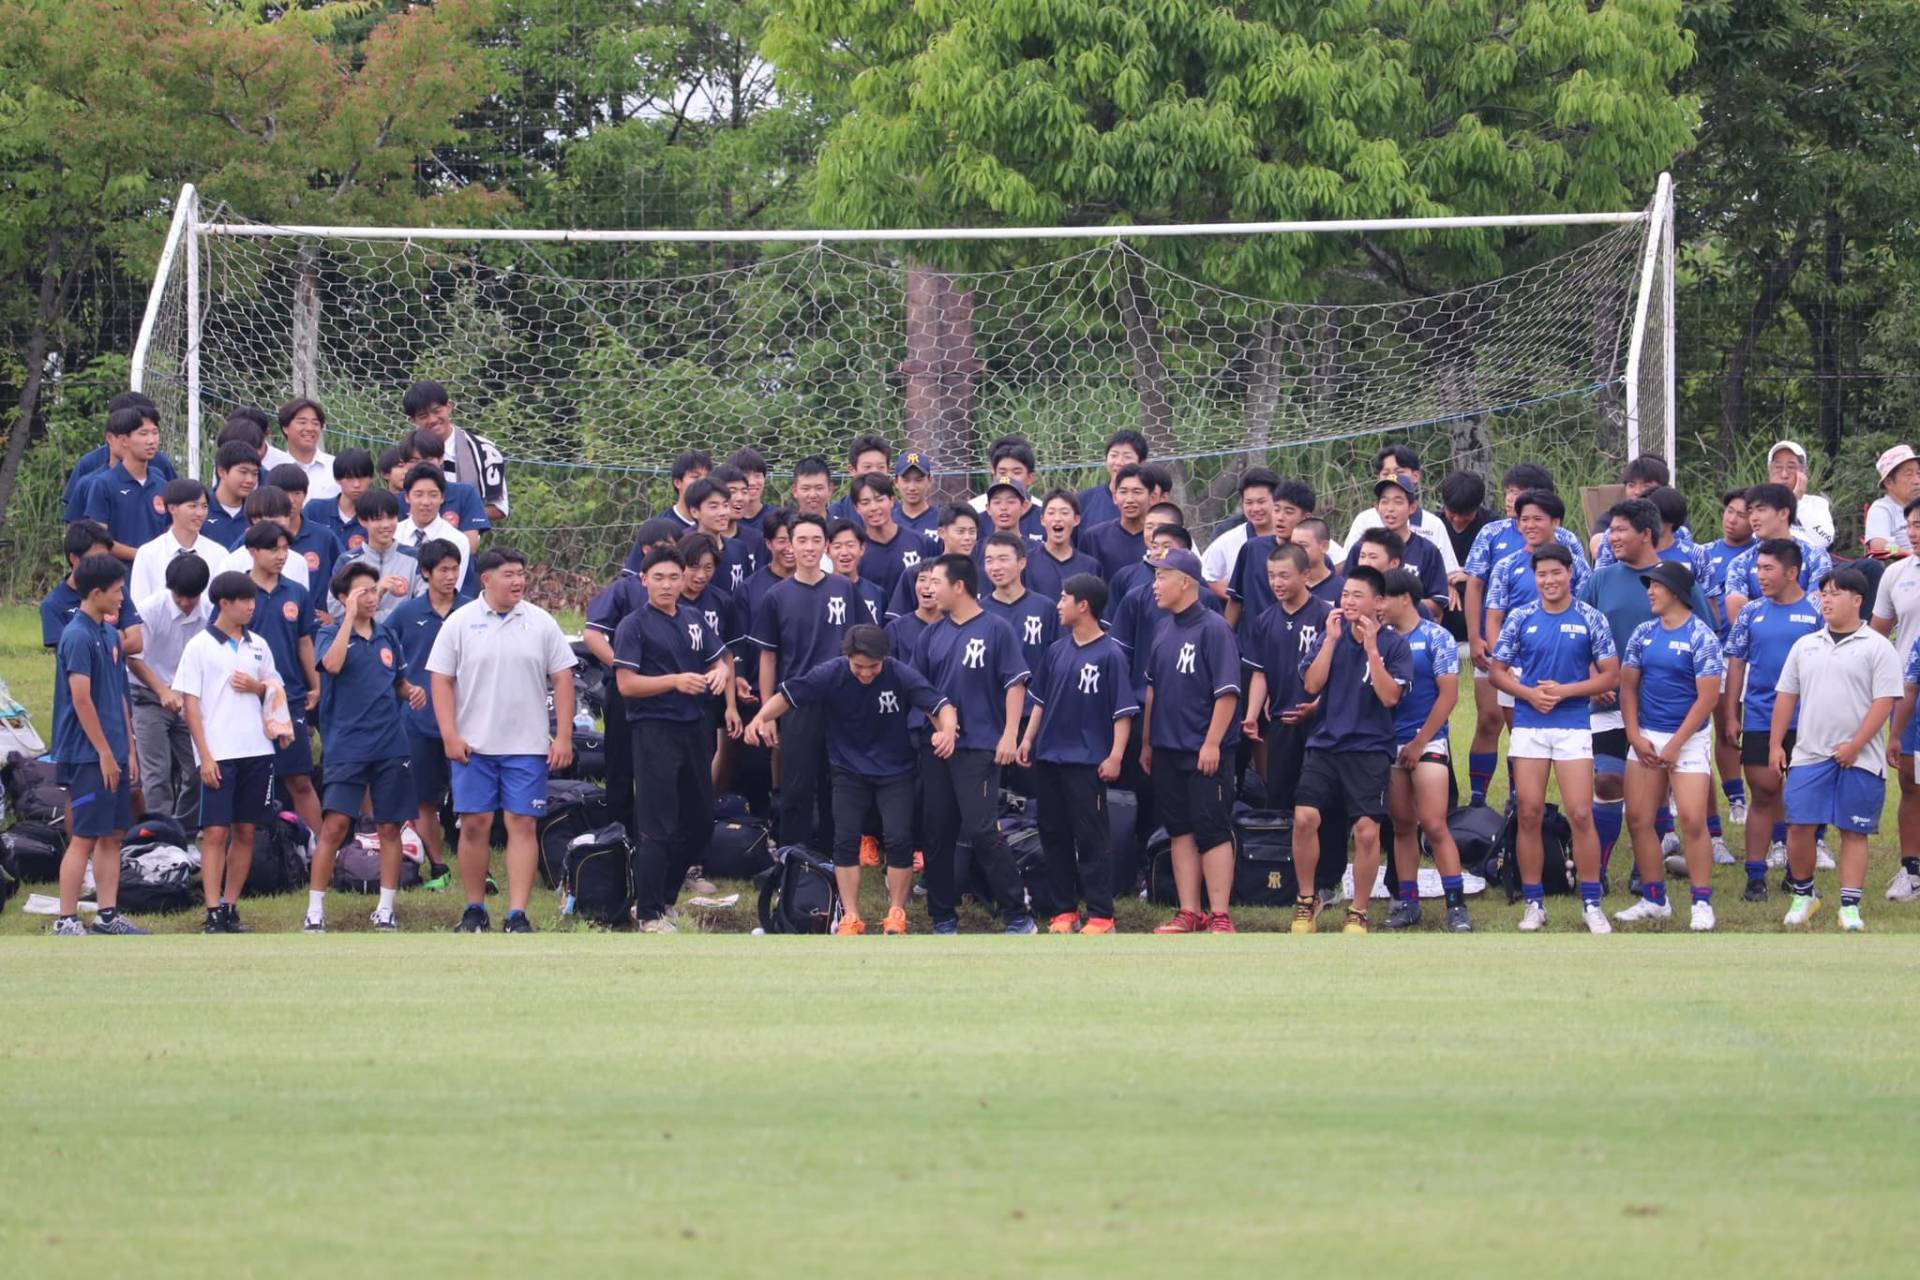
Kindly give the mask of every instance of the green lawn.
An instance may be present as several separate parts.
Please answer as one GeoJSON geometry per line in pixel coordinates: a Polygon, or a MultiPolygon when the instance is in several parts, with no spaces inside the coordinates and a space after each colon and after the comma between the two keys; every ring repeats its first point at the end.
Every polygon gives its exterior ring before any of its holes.
{"type": "Polygon", "coordinates": [[[530,1270],[537,1274],[945,1276],[1271,1274],[1612,1275],[1650,1265],[1721,1275],[1910,1275],[1912,1194],[1920,1169],[1910,1109],[1920,1075],[1920,1021],[1904,1015],[1919,952],[1910,938],[1422,938],[1399,941],[1388,972],[1376,941],[1321,939],[828,940],[494,937],[162,939],[142,944],[4,942],[0,1046],[11,1123],[0,1151],[0,1250],[11,1274],[453,1275],[530,1270]]]}

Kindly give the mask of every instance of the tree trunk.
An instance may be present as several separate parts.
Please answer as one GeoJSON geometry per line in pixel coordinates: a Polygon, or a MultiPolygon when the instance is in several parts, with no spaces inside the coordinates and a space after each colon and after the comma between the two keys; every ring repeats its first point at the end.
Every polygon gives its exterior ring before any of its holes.
{"type": "MultiPolygon", "coordinates": [[[[62,274],[65,229],[56,224],[49,229],[34,321],[29,333],[25,361],[25,377],[14,428],[9,434],[4,457],[0,459],[0,527],[4,527],[24,455],[29,442],[44,380],[46,363],[57,322],[71,298],[77,268],[62,274]]],[[[75,256],[76,262],[84,254],[87,242],[83,237],[81,254],[75,256]]]]}
{"type": "MultiPolygon", "coordinates": [[[[1122,268],[1118,292],[1120,314],[1132,358],[1132,380],[1140,401],[1141,429],[1152,455],[1163,456],[1173,451],[1176,444],[1172,428],[1172,407],[1167,392],[1167,373],[1160,345],[1161,336],[1157,306],[1144,276],[1142,260],[1132,251],[1123,247],[1117,250],[1122,268]]],[[[1185,467],[1175,470],[1176,486],[1184,496],[1185,467]]]]}
{"type": "Polygon", "coordinates": [[[321,302],[318,287],[315,253],[311,245],[302,249],[295,283],[292,314],[291,345],[292,364],[291,380],[294,397],[320,399],[318,361],[321,302]]]}
{"type": "MultiPolygon", "coordinates": [[[[906,276],[906,356],[897,368],[904,385],[905,447],[930,452],[935,467],[947,471],[970,470],[973,465],[969,444],[972,433],[974,381],[982,368],[974,349],[972,293],[955,289],[952,275],[930,268],[911,267],[906,276]]],[[[936,491],[949,492],[947,482],[936,479],[936,491]]],[[[964,494],[967,484],[963,478],[956,489],[964,494]]]]}
{"type": "Polygon", "coordinates": [[[1730,475],[1734,466],[1737,443],[1748,430],[1751,408],[1747,382],[1760,337],[1772,323],[1808,248],[1808,235],[1802,230],[1784,253],[1776,256],[1763,273],[1761,287],[1749,312],[1746,325],[1729,355],[1721,405],[1719,444],[1722,464],[1730,475]]]}

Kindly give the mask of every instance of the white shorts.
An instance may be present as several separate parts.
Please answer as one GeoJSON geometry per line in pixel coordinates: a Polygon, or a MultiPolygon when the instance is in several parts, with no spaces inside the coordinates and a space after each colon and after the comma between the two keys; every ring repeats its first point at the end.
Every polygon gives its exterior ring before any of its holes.
{"type": "Polygon", "coordinates": [[[1596,735],[1610,730],[1624,730],[1624,722],[1622,714],[1617,708],[1609,710],[1595,710],[1590,712],[1590,732],[1596,735]]]}
{"type": "Polygon", "coordinates": [[[1510,759],[1537,759],[1551,761],[1591,761],[1593,757],[1592,732],[1586,729],[1515,726],[1510,732],[1508,754],[1510,759]]]}
{"type": "MultiPolygon", "coordinates": [[[[1709,729],[1703,728],[1686,740],[1679,752],[1673,772],[1687,774],[1712,774],[1712,735],[1709,729]]],[[[1671,733],[1644,729],[1643,734],[1657,750],[1663,750],[1675,735],[1671,733]]],[[[1630,762],[1637,761],[1637,756],[1632,756],[1630,762]]]]}

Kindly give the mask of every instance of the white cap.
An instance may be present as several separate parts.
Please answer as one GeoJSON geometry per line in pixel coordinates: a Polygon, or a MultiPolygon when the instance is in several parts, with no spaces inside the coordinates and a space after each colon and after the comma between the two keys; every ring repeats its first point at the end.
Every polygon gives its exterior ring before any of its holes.
{"type": "Polygon", "coordinates": [[[1876,462],[1876,469],[1880,480],[1884,483],[1890,474],[1905,462],[1912,461],[1918,456],[1913,448],[1909,445],[1902,443],[1889,448],[1880,455],[1876,462]]]}
{"type": "Polygon", "coordinates": [[[1803,469],[1807,466],[1808,456],[1804,448],[1792,440],[1783,439],[1773,444],[1766,455],[1769,466],[1776,454],[1783,450],[1792,452],[1798,459],[1803,469]]]}

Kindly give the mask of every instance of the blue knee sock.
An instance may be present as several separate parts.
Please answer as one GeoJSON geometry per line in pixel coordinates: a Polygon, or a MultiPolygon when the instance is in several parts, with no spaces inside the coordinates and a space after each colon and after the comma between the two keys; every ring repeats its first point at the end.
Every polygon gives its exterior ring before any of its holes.
{"type": "Polygon", "coordinates": [[[1593,805],[1593,814],[1603,866],[1607,865],[1623,828],[1623,801],[1610,801],[1596,800],[1593,805]]]}
{"type": "Polygon", "coordinates": [[[1663,804],[1656,812],[1654,823],[1656,833],[1663,838],[1674,831],[1674,824],[1671,809],[1663,804]]]}
{"type": "Polygon", "coordinates": [[[1711,886],[1691,886],[1690,892],[1692,903],[1710,903],[1712,898],[1713,890],[1711,886]]]}
{"type": "Polygon", "coordinates": [[[1747,860],[1744,864],[1747,881],[1751,883],[1763,883],[1766,879],[1767,864],[1765,859],[1759,860],[1747,860]]]}
{"type": "Polygon", "coordinates": [[[1666,884],[1664,880],[1642,882],[1641,892],[1644,899],[1656,905],[1665,905],[1667,900],[1666,884]]]}
{"type": "Polygon", "coordinates": [[[1544,888],[1543,883],[1522,883],[1522,893],[1524,901],[1530,904],[1544,905],[1544,888]]]}
{"type": "Polygon", "coordinates": [[[1729,804],[1745,803],[1746,791],[1743,780],[1736,777],[1723,780],[1721,786],[1724,795],[1729,804]]]}
{"type": "Polygon", "coordinates": [[[1417,877],[1407,877],[1401,879],[1398,884],[1398,897],[1400,901],[1417,904],[1419,900],[1417,877]]]}
{"type": "Polygon", "coordinates": [[[1719,813],[1715,811],[1709,814],[1707,822],[1707,828],[1710,838],[1717,839],[1724,837],[1719,813]]]}
{"type": "Polygon", "coordinates": [[[1770,837],[1771,843],[1778,844],[1784,843],[1787,836],[1787,824],[1782,821],[1773,824],[1770,837]]]}
{"type": "Polygon", "coordinates": [[[1578,892],[1584,906],[1598,906],[1601,901],[1601,884],[1597,881],[1587,881],[1581,880],[1578,885],[1578,892]]]}
{"type": "Polygon", "coordinates": [[[1470,752],[1468,759],[1471,803],[1484,805],[1489,786],[1498,766],[1498,752],[1470,752]]]}

